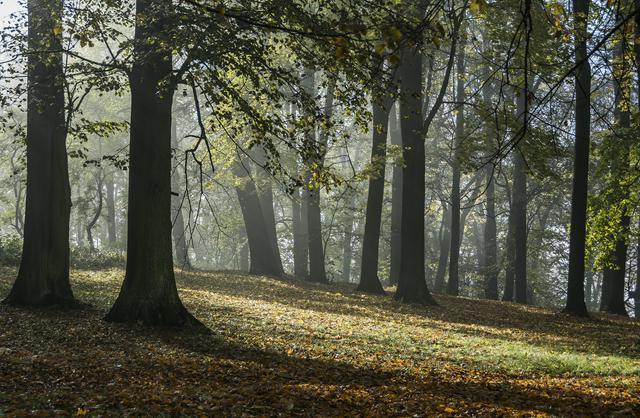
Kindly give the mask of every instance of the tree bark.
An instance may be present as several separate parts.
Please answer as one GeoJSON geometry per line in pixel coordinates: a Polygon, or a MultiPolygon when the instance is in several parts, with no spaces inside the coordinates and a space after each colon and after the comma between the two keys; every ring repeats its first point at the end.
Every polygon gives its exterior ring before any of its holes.
{"type": "Polygon", "coordinates": [[[69,228],[71,201],[66,148],[66,131],[62,45],[62,26],[63,0],[27,0],[28,21],[27,118],[27,184],[24,235],[22,257],[17,277],[5,302],[9,304],[35,306],[50,305],[75,306],[76,302],[69,281],[69,228]]]}
{"type": "Polygon", "coordinates": [[[394,299],[407,303],[431,304],[435,303],[425,281],[424,223],[425,165],[425,152],[422,113],[423,94],[422,89],[422,57],[418,48],[404,47],[399,72],[401,96],[400,103],[401,125],[404,163],[402,174],[403,183],[402,188],[402,197],[401,254],[400,277],[394,299]]]}
{"type": "Polygon", "coordinates": [[[257,275],[266,275],[279,277],[283,275],[282,263],[271,245],[269,245],[269,235],[260,203],[257,190],[255,184],[249,176],[248,167],[244,166],[242,161],[238,161],[234,166],[233,171],[234,175],[244,180],[244,184],[240,186],[236,186],[236,191],[239,201],[245,225],[245,229],[249,245],[250,265],[249,273],[257,275]]]}
{"type": "Polygon", "coordinates": [[[105,175],[105,199],[107,227],[107,239],[110,248],[114,248],[117,246],[116,213],[116,191],[114,177],[114,173],[110,172],[105,175]]]}
{"type": "Polygon", "coordinates": [[[461,36],[459,52],[456,71],[457,79],[456,97],[457,107],[454,152],[452,167],[451,212],[451,246],[449,258],[449,278],[447,284],[447,294],[454,296],[459,296],[459,265],[461,238],[461,228],[460,224],[461,206],[460,179],[461,181],[461,149],[464,136],[464,111],[465,89],[465,36],[463,31],[461,36]]]}
{"type": "Polygon", "coordinates": [[[93,238],[93,230],[102,213],[103,205],[103,193],[104,173],[102,168],[95,174],[96,186],[96,193],[98,201],[96,209],[94,215],[87,225],[86,228],[87,235],[87,239],[89,243],[89,247],[91,252],[95,252],[96,248],[93,238]]]}
{"type": "Polygon", "coordinates": [[[575,83],[576,98],[575,109],[575,150],[571,218],[568,283],[566,304],[564,312],[580,316],[587,316],[588,312],[585,302],[584,286],[585,270],[586,213],[587,209],[589,158],[590,128],[590,105],[591,73],[590,66],[587,56],[587,17],[589,13],[589,0],[573,0],[574,16],[576,31],[576,46],[575,61],[580,64],[576,70],[575,83]]]}
{"type": "Polygon", "coordinates": [[[389,112],[392,102],[388,95],[380,95],[381,97],[372,97],[373,117],[371,163],[375,171],[369,178],[369,184],[365,220],[365,227],[362,248],[362,254],[360,282],[356,290],[376,294],[385,294],[384,290],[378,276],[378,266],[379,246],[385,178],[386,152],[386,146],[389,116],[389,112]]]}
{"type": "Polygon", "coordinates": [[[346,208],[348,212],[344,223],[342,261],[342,281],[349,284],[351,280],[351,266],[353,258],[353,238],[354,218],[353,214],[354,196],[354,191],[347,191],[347,196],[346,197],[347,201],[346,208]]]}
{"type": "Polygon", "coordinates": [[[175,260],[179,267],[188,270],[191,266],[189,256],[187,240],[188,232],[185,223],[182,209],[185,199],[183,195],[189,191],[186,190],[182,191],[183,181],[181,174],[184,169],[184,165],[180,164],[178,146],[177,121],[172,113],[171,143],[173,158],[173,163],[171,179],[172,196],[171,201],[172,234],[175,256],[175,260]]]}
{"type": "Polygon", "coordinates": [[[445,288],[445,277],[451,244],[451,233],[450,229],[451,219],[451,208],[444,203],[443,204],[443,213],[440,231],[440,241],[439,239],[440,246],[438,268],[436,274],[434,285],[434,291],[437,293],[442,293],[445,288]]]}
{"type": "Polygon", "coordinates": [[[203,326],[184,307],[178,295],[173,268],[171,210],[171,135],[173,86],[171,82],[172,67],[171,52],[162,46],[167,40],[168,33],[167,22],[172,4],[171,0],[136,0],[136,25],[134,37],[133,56],[134,60],[129,77],[131,92],[131,103],[127,261],[124,283],[116,301],[106,317],[109,322],[140,322],[145,325],[160,326],[203,326]]]}
{"type": "Polygon", "coordinates": [[[523,91],[518,98],[517,103],[517,110],[518,120],[522,122],[523,135],[518,146],[515,147],[513,157],[514,161],[513,176],[512,206],[513,216],[513,232],[515,253],[514,258],[515,292],[515,303],[527,304],[527,187],[527,182],[526,165],[523,153],[523,146],[526,140],[526,134],[528,130],[527,122],[528,118],[525,111],[526,107],[525,102],[527,99],[526,95],[527,91],[523,91]]]}
{"type": "MultiPolygon", "coordinates": [[[[402,205],[402,174],[403,170],[400,165],[394,163],[392,174],[392,197],[390,249],[390,285],[397,285],[399,281],[401,256],[401,227],[402,205]]],[[[390,140],[391,144],[402,147],[402,139],[400,127],[398,120],[397,103],[392,108],[390,112],[389,126],[390,140]]]]}
{"type": "MultiPolygon", "coordinates": [[[[514,225],[514,219],[513,204],[511,204],[508,220],[508,226],[505,249],[505,286],[502,301],[511,302],[514,300],[515,274],[514,270],[515,250],[514,225]]],[[[510,201],[514,201],[512,197],[510,201]]]]}
{"type": "MultiPolygon", "coordinates": [[[[300,189],[295,189],[294,194],[291,199],[292,207],[292,213],[294,265],[294,273],[296,277],[303,278],[307,278],[308,274],[308,245],[306,215],[306,210],[303,209],[306,207],[305,199],[301,196],[300,189]]],[[[303,190],[302,194],[306,193],[303,190]]]]}

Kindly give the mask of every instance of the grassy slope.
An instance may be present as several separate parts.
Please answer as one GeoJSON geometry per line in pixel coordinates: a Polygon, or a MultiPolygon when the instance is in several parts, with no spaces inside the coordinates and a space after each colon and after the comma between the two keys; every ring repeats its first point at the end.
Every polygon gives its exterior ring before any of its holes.
{"type": "MultiPolygon", "coordinates": [[[[481,415],[601,415],[640,416],[640,323],[601,315],[589,320],[574,319],[547,310],[495,302],[439,297],[440,306],[427,308],[399,305],[390,298],[355,294],[350,287],[318,286],[298,281],[285,281],[226,273],[178,273],[181,294],[188,308],[212,330],[210,335],[175,333],[105,323],[100,319],[116,297],[123,274],[120,270],[98,272],[73,271],[73,284],[77,296],[93,308],[75,312],[29,311],[0,306],[0,414],[30,413],[110,414],[155,414],[310,415],[481,415]]],[[[12,269],[0,269],[0,295],[6,295],[15,273],[12,269]]]]}

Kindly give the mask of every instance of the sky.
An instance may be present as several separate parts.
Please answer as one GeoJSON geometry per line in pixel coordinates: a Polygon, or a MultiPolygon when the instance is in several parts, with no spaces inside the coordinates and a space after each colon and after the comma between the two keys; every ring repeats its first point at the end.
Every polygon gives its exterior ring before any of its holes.
{"type": "Polygon", "coordinates": [[[18,10],[18,0],[0,0],[0,22],[4,22],[6,18],[7,20],[8,15],[18,10]]]}

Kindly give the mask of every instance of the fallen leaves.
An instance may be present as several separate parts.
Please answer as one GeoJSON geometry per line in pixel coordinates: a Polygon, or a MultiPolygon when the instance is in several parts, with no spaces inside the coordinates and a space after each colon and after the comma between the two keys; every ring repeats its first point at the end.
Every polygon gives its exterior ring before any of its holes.
{"type": "MultiPolygon", "coordinates": [[[[212,330],[211,335],[173,333],[104,323],[101,319],[117,294],[122,274],[120,270],[72,272],[75,295],[94,307],[80,311],[26,310],[0,306],[0,414],[11,416],[214,415],[305,416],[491,416],[640,415],[640,354],[638,347],[640,324],[605,316],[587,322],[539,309],[502,303],[442,298],[440,307],[423,308],[398,305],[391,298],[357,294],[348,288],[231,274],[178,273],[181,296],[190,310],[212,330]]],[[[0,270],[0,294],[6,294],[15,273],[10,268],[0,270]]]]}

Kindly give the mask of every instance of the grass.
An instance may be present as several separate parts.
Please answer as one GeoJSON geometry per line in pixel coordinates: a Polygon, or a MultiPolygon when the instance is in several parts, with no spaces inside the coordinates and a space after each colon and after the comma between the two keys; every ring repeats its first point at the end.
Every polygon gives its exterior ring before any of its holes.
{"type": "MultiPolygon", "coordinates": [[[[507,303],[438,296],[439,307],[398,305],[390,296],[372,296],[353,292],[353,287],[315,285],[295,280],[282,280],[231,273],[177,272],[181,297],[191,312],[211,330],[211,335],[179,333],[110,324],[100,320],[115,299],[124,273],[119,270],[75,271],[71,275],[76,296],[93,307],[78,313],[0,307],[0,414],[108,415],[119,414],[258,415],[343,415],[356,416],[457,415],[494,416],[601,415],[640,416],[640,322],[597,314],[586,321],[547,310],[507,303]]],[[[0,295],[6,294],[16,273],[13,269],[0,269],[0,295]]]]}

